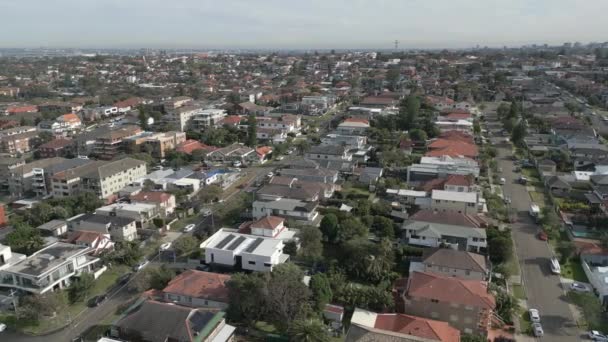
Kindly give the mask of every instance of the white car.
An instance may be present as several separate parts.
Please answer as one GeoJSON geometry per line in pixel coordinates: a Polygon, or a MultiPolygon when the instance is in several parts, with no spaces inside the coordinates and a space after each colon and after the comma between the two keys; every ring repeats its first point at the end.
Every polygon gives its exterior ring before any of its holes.
{"type": "Polygon", "coordinates": [[[2,332],[6,330],[7,329],[7,325],[3,323],[0,323],[0,332],[2,332]]]}
{"type": "Polygon", "coordinates": [[[194,224],[190,224],[186,226],[185,227],[183,230],[184,232],[188,232],[192,231],[195,227],[195,225],[194,224]]]}
{"type": "Polygon", "coordinates": [[[269,172],[267,175],[268,178],[272,178],[274,175],[274,173],[273,172],[269,172]]]}
{"type": "Polygon", "coordinates": [[[279,156],[275,159],[278,161],[282,161],[284,158],[284,156],[279,156]]]}
{"type": "Polygon", "coordinates": [[[142,270],[149,262],[148,260],[145,260],[138,263],[138,264],[133,267],[133,271],[137,272],[138,271],[142,270]]]}
{"type": "Polygon", "coordinates": [[[589,291],[588,287],[580,283],[574,282],[570,284],[570,289],[574,291],[583,292],[587,292],[589,291]]]}
{"type": "Polygon", "coordinates": [[[500,184],[504,185],[505,183],[506,185],[506,179],[504,178],[500,178],[500,184]]]}
{"type": "Polygon", "coordinates": [[[540,315],[538,310],[533,308],[532,308],[530,309],[529,310],[529,314],[531,322],[536,323],[540,323],[540,315]]]}
{"type": "Polygon", "coordinates": [[[170,242],[168,242],[163,244],[158,248],[162,251],[168,250],[171,247],[172,243],[170,242]]]}
{"type": "Polygon", "coordinates": [[[608,336],[604,335],[600,332],[595,330],[592,330],[587,333],[588,338],[594,341],[599,341],[604,342],[608,341],[608,336]]]}
{"type": "Polygon", "coordinates": [[[544,331],[540,323],[533,323],[532,326],[534,334],[534,336],[539,337],[545,336],[544,335],[544,331]]]}

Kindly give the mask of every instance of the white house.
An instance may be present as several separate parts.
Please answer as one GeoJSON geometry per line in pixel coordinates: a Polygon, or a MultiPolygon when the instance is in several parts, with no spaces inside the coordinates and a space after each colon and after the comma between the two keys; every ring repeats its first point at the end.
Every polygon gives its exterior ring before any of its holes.
{"type": "Polygon", "coordinates": [[[222,228],[202,243],[199,247],[205,250],[205,263],[233,267],[240,267],[245,270],[256,271],[271,271],[277,265],[285,262],[289,259],[289,255],[283,253],[284,244],[283,240],[268,237],[251,235],[238,233],[235,229],[222,228]]]}
{"type": "Polygon", "coordinates": [[[485,202],[477,192],[463,192],[440,190],[432,190],[431,196],[430,207],[432,209],[442,211],[449,210],[467,214],[479,213],[484,211],[484,204],[485,202]]]}
{"type": "MultiPolygon", "coordinates": [[[[92,250],[88,247],[81,246],[60,242],[56,242],[42,249],[26,258],[20,258],[20,260],[6,268],[0,268],[0,287],[16,289],[36,294],[42,294],[57,289],[62,289],[67,287],[71,284],[73,277],[76,277],[85,272],[95,272],[95,266],[101,259],[88,255],[92,250]]],[[[6,246],[0,246],[0,251],[3,257],[7,256],[12,257],[9,249],[7,254],[6,246]]],[[[93,273],[97,275],[101,273],[93,273]]]]}
{"type": "Polygon", "coordinates": [[[443,244],[449,245],[460,250],[479,252],[483,249],[487,248],[487,241],[486,230],[481,228],[473,228],[464,226],[417,221],[405,221],[402,227],[404,233],[404,237],[408,244],[430,247],[439,247],[443,244]]]}
{"type": "Polygon", "coordinates": [[[317,160],[343,161],[352,161],[353,157],[345,147],[341,145],[320,145],[314,146],[305,154],[306,159],[317,160]]]}
{"type": "Polygon", "coordinates": [[[318,202],[306,202],[294,199],[281,198],[273,201],[266,201],[258,200],[253,202],[252,209],[253,218],[257,220],[266,216],[279,216],[288,219],[292,219],[298,222],[309,225],[318,225],[320,222],[320,216],[317,210],[318,202]]]}
{"type": "Polygon", "coordinates": [[[106,216],[127,218],[135,220],[137,228],[145,228],[150,221],[155,218],[160,216],[160,210],[155,204],[143,203],[117,203],[101,207],[95,210],[95,214],[106,216]]]}

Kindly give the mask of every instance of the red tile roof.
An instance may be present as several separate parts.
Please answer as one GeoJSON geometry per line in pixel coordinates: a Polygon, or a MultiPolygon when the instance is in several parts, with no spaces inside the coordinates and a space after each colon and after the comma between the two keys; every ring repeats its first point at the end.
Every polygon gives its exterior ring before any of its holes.
{"type": "Polygon", "coordinates": [[[369,125],[369,120],[357,118],[348,118],[343,121],[344,122],[350,122],[357,123],[361,123],[369,125]]]}
{"type": "Polygon", "coordinates": [[[333,313],[342,314],[344,313],[344,308],[341,306],[329,304],[326,304],[324,310],[325,311],[333,313]]]}
{"type": "Polygon", "coordinates": [[[65,122],[76,123],[81,121],[80,119],[76,114],[72,113],[70,113],[62,115],[62,120],[65,122]]]}
{"type": "Polygon", "coordinates": [[[135,107],[143,102],[141,98],[133,97],[134,98],[130,98],[123,101],[122,101],[117,102],[113,105],[119,108],[135,107]]]}
{"type": "Polygon", "coordinates": [[[470,118],[472,116],[468,113],[450,113],[444,117],[446,118],[444,119],[453,120],[465,120],[470,118]]]}
{"type": "Polygon", "coordinates": [[[189,139],[181,143],[176,147],[176,151],[179,152],[189,154],[196,150],[208,150],[209,152],[214,150],[218,148],[210,146],[209,146],[202,143],[196,140],[189,139]]]}
{"type": "Polygon", "coordinates": [[[440,134],[438,138],[455,141],[453,140],[474,144],[474,137],[471,135],[467,133],[460,131],[452,130],[448,130],[450,131],[445,131],[440,134]]]}
{"type": "Polygon", "coordinates": [[[496,305],[494,296],[488,292],[486,282],[475,280],[467,280],[458,278],[423,272],[413,272],[410,278],[407,292],[407,296],[415,298],[424,298],[446,303],[456,303],[486,309],[494,309],[496,305]]]}
{"type": "Polygon", "coordinates": [[[430,192],[433,190],[442,190],[444,189],[445,181],[447,180],[440,178],[436,178],[425,182],[421,184],[418,188],[421,191],[430,192]]]}
{"type": "Polygon", "coordinates": [[[101,236],[103,235],[103,234],[99,232],[89,231],[73,231],[68,237],[66,241],[69,243],[85,243],[90,245],[94,242],[101,236]]]}
{"type": "Polygon", "coordinates": [[[168,193],[162,192],[147,191],[143,191],[129,197],[133,201],[150,202],[159,203],[163,203],[167,201],[171,198],[172,195],[168,193]]]}
{"type": "Polygon", "coordinates": [[[220,122],[221,124],[226,125],[238,125],[242,121],[242,117],[237,115],[231,115],[224,117],[220,122]]]}
{"type": "Polygon", "coordinates": [[[163,290],[163,292],[168,293],[204,299],[211,300],[223,303],[228,303],[229,295],[229,291],[225,283],[230,280],[230,275],[206,272],[194,270],[188,270],[173,278],[163,290]]]}
{"type": "Polygon", "coordinates": [[[41,149],[59,149],[64,148],[71,145],[72,143],[73,142],[69,139],[59,138],[50,141],[38,147],[41,149]]]}
{"type": "Polygon", "coordinates": [[[408,220],[444,224],[449,224],[474,228],[484,228],[488,226],[488,223],[485,217],[475,214],[465,214],[452,211],[419,210],[411,216],[408,220]]]}
{"type": "Polygon", "coordinates": [[[463,142],[459,141],[455,141],[442,139],[438,139],[433,142],[429,147],[430,151],[428,151],[424,156],[435,157],[445,156],[456,157],[465,157],[474,159],[479,155],[478,148],[476,145],[463,142]]]}
{"type": "Polygon", "coordinates": [[[460,342],[460,331],[451,326],[446,322],[438,321],[409,315],[388,313],[390,314],[377,314],[374,328],[418,337],[431,340],[445,342],[460,342]]]}
{"type": "Polygon", "coordinates": [[[256,153],[260,156],[264,156],[272,152],[272,147],[268,146],[263,146],[256,148],[256,153]]]}
{"type": "Polygon", "coordinates": [[[36,112],[38,111],[38,107],[34,105],[27,105],[23,106],[14,106],[8,107],[7,112],[10,114],[21,113],[36,112]]]}
{"type": "Polygon", "coordinates": [[[445,181],[445,185],[460,186],[470,186],[474,184],[474,179],[472,176],[468,175],[449,175],[445,181]]]}
{"type": "Polygon", "coordinates": [[[274,216],[266,216],[252,223],[251,226],[253,228],[274,229],[284,222],[285,220],[286,219],[280,217],[274,216]]]}

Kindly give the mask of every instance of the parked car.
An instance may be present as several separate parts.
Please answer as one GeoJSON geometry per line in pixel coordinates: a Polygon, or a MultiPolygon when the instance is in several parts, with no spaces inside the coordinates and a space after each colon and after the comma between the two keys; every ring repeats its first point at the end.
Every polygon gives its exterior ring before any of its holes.
{"type": "Polygon", "coordinates": [[[273,172],[269,172],[266,176],[269,178],[271,178],[275,175],[274,174],[273,172]]]}
{"type": "Polygon", "coordinates": [[[279,156],[276,158],[274,158],[278,161],[282,161],[284,158],[284,156],[279,156]]]}
{"type": "Polygon", "coordinates": [[[547,235],[544,231],[540,231],[537,235],[538,239],[543,241],[547,241],[548,240],[548,236],[547,235]]]}
{"type": "Polygon", "coordinates": [[[504,197],[504,202],[507,204],[511,204],[511,198],[507,196],[504,197]]]}
{"type": "Polygon", "coordinates": [[[530,310],[529,308],[529,312],[530,320],[534,323],[540,323],[540,315],[538,310],[533,308],[531,308],[530,310]]]}
{"type": "Polygon", "coordinates": [[[163,244],[158,248],[162,251],[168,250],[171,247],[172,243],[170,242],[168,242],[163,244]]]}
{"type": "Polygon", "coordinates": [[[233,164],[234,167],[241,167],[242,165],[243,164],[239,161],[234,161],[233,164]]]}
{"type": "Polygon", "coordinates": [[[212,214],[212,212],[211,208],[207,208],[205,207],[201,209],[201,214],[204,216],[208,216],[212,214]]]}
{"type": "Polygon", "coordinates": [[[533,323],[532,326],[534,334],[534,336],[539,337],[545,336],[544,335],[544,331],[541,324],[539,323],[533,323]]]}
{"type": "Polygon", "coordinates": [[[99,295],[91,298],[87,303],[88,306],[91,307],[95,307],[99,306],[102,302],[106,300],[107,296],[105,294],[103,295],[99,295]]]}
{"type": "Polygon", "coordinates": [[[147,266],[149,262],[148,260],[144,260],[133,266],[133,270],[136,272],[140,271],[141,270],[146,266],[147,266]]]}
{"type": "Polygon", "coordinates": [[[521,167],[518,166],[514,168],[513,171],[514,172],[519,173],[517,172],[521,172],[521,167]]]}
{"type": "Polygon", "coordinates": [[[132,275],[132,273],[128,273],[123,275],[117,279],[117,284],[120,285],[124,285],[128,282],[132,275]]]}
{"type": "Polygon", "coordinates": [[[580,283],[574,282],[570,284],[570,289],[574,291],[583,292],[588,292],[590,291],[588,287],[580,283]]]}
{"type": "Polygon", "coordinates": [[[192,231],[195,227],[195,224],[190,224],[186,226],[185,226],[183,230],[184,232],[188,232],[192,231]]]}
{"type": "Polygon", "coordinates": [[[6,330],[7,329],[7,325],[3,323],[0,323],[0,332],[2,332],[6,330]]]}
{"type": "Polygon", "coordinates": [[[506,184],[506,180],[503,176],[503,178],[500,178],[500,184],[502,185],[506,184]]]}
{"type": "Polygon", "coordinates": [[[608,336],[605,335],[600,332],[595,330],[592,330],[587,333],[588,338],[594,341],[599,341],[604,342],[608,341],[608,336]]]}

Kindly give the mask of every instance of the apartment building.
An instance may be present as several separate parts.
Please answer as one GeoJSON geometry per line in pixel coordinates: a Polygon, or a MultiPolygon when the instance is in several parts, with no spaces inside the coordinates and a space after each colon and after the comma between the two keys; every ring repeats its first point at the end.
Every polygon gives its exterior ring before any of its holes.
{"type": "Polygon", "coordinates": [[[37,197],[43,197],[49,194],[51,187],[50,177],[54,174],[58,172],[89,163],[89,160],[79,159],[66,159],[59,156],[54,158],[40,159],[12,169],[8,182],[9,193],[14,197],[20,197],[33,195],[37,197]]]}
{"type": "Polygon", "coordinates": [[[302,224],[313,225],[317,226],[320,222],[321,217],[317,210],[318,202],[305,202],[297,199],[282,198],[272,201],[267,201],[257,200],[253,202],[252,209],[253,218],[257,220],[266,216],[278,216],[287,219],[291,219],[302,224]]]}
{"type": "Polygon", "coordinates": [[[14,169],[20,166],[25,165],[25,159],[17,158],[4,157],[0,157],[0,191],[4,192],[8,191],[9,185],[9,180],[14,169]]]}
{"type": "Polygon", "coordinates": [[[200,131],[208,128],[217,126],[227,115],[226,111],[223,109],[204,109],[204,110],[197,112],[195,116],[193,117],[192,122],[193,129],[200,131]]]}
{"type": "Polygon", "coordinates": [[[168,110],[168,111],[164,118],[164,121],[175,126],[175,128],[183,132],[191,128],[193,119],[204,111],[200,106],[189,105],[178,107],[178,108],[168,110]]]}
{"type": "Polygon", "coordinates": [[[99,159],[106,160],[110,160],[117,156],[123,146],[123,140],[141,133],[142,131],[139,126],[128,126],[115,129],[112,129],[106,132],[101,132],[96,138],[94,143],[93,152],[99,159]]]}
{"type": "Polygon", "coordinates": [[[488,290],[486,282],[477,280],[468,280],[436,274],[421,272],[413,272],[408,279],[406,287],[402,293],[398,293],[401,302],[397,306],[397,311],[426,318],[438,320],[446,322],[465,333],[487,334],[496,304],[495,298],[488,290]]]}
{"type": "Polygon", "coordinates": [[[60,197],[65,197],[74,195],[82,191],[93,191],[99,198],[106,199],[115,194],[122,188],[136,180],[144,177],[147,173],[146,162],[130,158],[125,158],[120,160],[108,162],[102,161],[94,161],[88,164],[58,173],[52,176],[51,181],[53,192],[53,196],[60,197]]]}
{"type": "Polygon", "coordinates": [[[43,144],[38,147],[38,151],[40,158],[65,157],[73,153],[73,141],[69,139],[61,138],[57,138],[59,139],[54,139],[48,142],[43,144]]]}
{"type": "Polygon", "coordinates": [[[15,156],[32,151],[35,145],[39,140],[39,136],[38,132],[34,131],[28,131],[28,132],[5,135],[0,134],[0,153],[6,154],[10,156],[15,156]]]}
{"type": "Polygon", "coordinates": [[[97,232],[103,234],[109,234],[113,241],[134,241],[137,237],[136,219],[120,216],[112,216],[95,213],[96,214],[88,214],[80,215],[69,220],[69,226],[71,231],[88,231],[97,232]]]}
{"type": "Polygon", "coordinates": [[[144,152],[150,154],[153,158],[163,159],[171,151],[175,150],[178,145],[186,141],[186,134],[183,132],[177,132],[174,131],[170,132],[157,133],[149,132],[143,132],[137,135],[124,139],[125,149],[128,153],[133,153],[144,152]]]}

